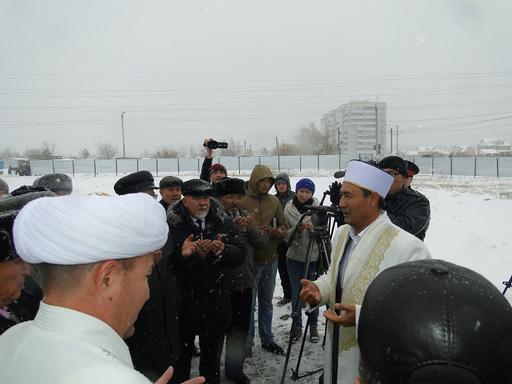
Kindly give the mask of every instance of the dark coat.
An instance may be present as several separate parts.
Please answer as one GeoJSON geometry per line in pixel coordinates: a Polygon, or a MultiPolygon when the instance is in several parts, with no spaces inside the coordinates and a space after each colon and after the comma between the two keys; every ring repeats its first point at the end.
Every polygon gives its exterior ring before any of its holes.
{"type": "Polygon", "coordinates": [[[163,255],[160,261],[154,268],[149,280],[150,298],[145,304],[139,314],[135,326],[135,334],[126,340],[129,347],[135,369],[146,375],[151,381],[159,377],[170,365],[174,365],[179,356],[180,348],[178,317],[180,299],[173,270],[170,265],[169,256],[163,255]]]}
{"type": "Polygon", "coordinates": [[[421,240],[424,240],[430,221],[430,206],[429,201],[425,196],[418,192],[409,188],[405,188],[397,193],[386,197],[384,207],[390,220],[396,225],[417,237],[421,240]]]}
{"type": "Polygon", "coordinates": [[[171,235],[164,248],[164,256],[170,255],[170,262],[175,271],[176,281],[181,297],[180,316],[184,319],[189,319],[191,327],[217,333],[222,333],[228,325],[231,317],[230,310],[230,293],[223,283],[224,269],[239,266],[244,261],[244,249],[236,236],[231,218],[227,215],[211,208],[205,220],[205,228],[202,232],[203,239],[216,239],[219,233],[222,237],[225,247],[223,252],[217,256],[211,253],[204,258],[197,254],[186,257],[181,257],[181,247],[186,238],[190,235],[201,236],[201,230],[195,226],[182,200],[173,207],[168,216],[168,221],[171,235]]]}
{"type": "Polygon", "coordinates": [[[205,157],[202,164],[200,175],[200,179],[205,181],[210,182],[210,168],[212,164],[213,160],[213,158],[209,158],[205,157]]]}
{"type": "Polygon", "coordinates": [[[43,297],[42,292],[35,282],[28,276],[25,283],[27,287],[26,289],[22,290],[21,296],[15,301],[11,303],[7,306],[7,310],[13,315],[9,320],[0,315],[0,335],[13,326],[21,322],[32,320],[34,319],[38,310],[40,302],[43,297]]]}

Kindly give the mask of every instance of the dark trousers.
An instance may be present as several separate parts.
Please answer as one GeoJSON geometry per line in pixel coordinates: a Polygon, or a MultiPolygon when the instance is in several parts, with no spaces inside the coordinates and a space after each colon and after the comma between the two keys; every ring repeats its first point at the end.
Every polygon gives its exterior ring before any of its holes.
{"type": "Polygon", "coordinates": [[[220,333],[214,331],[205,333],[204,328],[198,332],[191,327],[187,327],[184,323],[180,321],[180,326],[182,326],[180,330],[181,354],[174,367],[174,374],[171,383],[182,383],[190,378],[190,371],[195,335],[199,334],[199,344],[201,352],[199,368],[200,375],[205,376],[207,384],[220,384],[220,362],[222,350],[224,334],[221,329],[220,333]]]}
{"type": "Polygon", "coordinates": [[[243,367],[245,359],[246,347],[246,340],[249,328],[252,300],[252,288],[241,290],[231,290],[231,306],[232,316],[230,325],[226,332],[225,375],[229,377],[239,377],[243,372],[243,367]]]}
{"type": "Polygon", "coordinates": [[[286,254],[288,249],[287,245],[285,241],[280,241],[277,246],[278,260],[278,270],[284,295],[284,298],[291,299],[291,288],[290,281],[287,268],[286,254]]]}

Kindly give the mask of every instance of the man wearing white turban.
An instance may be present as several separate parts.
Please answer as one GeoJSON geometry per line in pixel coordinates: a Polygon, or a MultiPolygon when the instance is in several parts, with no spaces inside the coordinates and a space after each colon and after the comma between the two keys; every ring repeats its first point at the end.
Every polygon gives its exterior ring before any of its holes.
{"type": "Polygon", "coordinates": [[[334,236],[331,257],[331,264],[327,273],[315,281],[301,280],[302,288],[300,295],[301,299],[313,306],[326,305],[330,308],[323,315],[328,319],[323,384],[353,384],[359,372],[359,349],[356,337],[356,329],[361,304],[367,287],[379,272],[391,266],[408,261],[430,258],[430,254],[422,241],[393,224],[382,209],[385,198],[393,181],[393,177],[376,167],[361,161],[350,161],[347,167],[340,193],[339,207],[343,213],[346,225],[339,227],[334,236]]]}
{"type": "MultiPolygon", "coordinates": [[[[0,382],[16,384],[27,383],[150,383],[143,375],[134,370],[128,348],[122,339],[133,333],[133,325],[142,306],[149,296],[147,277],[161,255],[160,249],[167,240],[168,230],[164,208],[150,196],[141,193],[112,197],[89,196],[85,197],[70,196],[43,198],[31,202],[22,209],[15,220],[13,232],[16,251],[22,259],[40,269],[43,289],[45,295],[35,320],[19,324],[10,329],[0,337],[0,382]]],[[[181,253],[185,258],[195,251],[194,243],[186,243],[181,253]]],[[[166,383],[172,375],[172,369],[168,369],[156,383],[166,383]]],[[[203,383],[205,378],[195,378],[186,383],[203,383]]]]}

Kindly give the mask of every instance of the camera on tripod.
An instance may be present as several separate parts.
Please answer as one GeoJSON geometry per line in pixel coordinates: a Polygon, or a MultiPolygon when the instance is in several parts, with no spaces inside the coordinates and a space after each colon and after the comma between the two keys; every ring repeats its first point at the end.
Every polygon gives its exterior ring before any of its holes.
{"type": "Polygon", "coordinates": [[[210,149],[224,149],[228,148],[228,143],[226,142],[221,142],[211,139],[204,144],[202,144],[206,147],[210,149]]]}
{"type": "Polygon", "coordinates": [[[338,209],[334,206],[313,205],[309,205],[304,207],[310,212],[309,214],[311,217],[311,222],[313,225],[315,231],[328,230],[329,222],[328,218],[330,213],[334,217],[338,209]]]}

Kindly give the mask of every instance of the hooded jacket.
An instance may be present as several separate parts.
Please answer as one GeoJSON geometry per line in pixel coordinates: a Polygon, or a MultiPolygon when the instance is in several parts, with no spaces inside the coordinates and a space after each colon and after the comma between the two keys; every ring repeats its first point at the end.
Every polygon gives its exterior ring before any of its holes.
{"type": "MultiPolygon", "coordinates": [[[[273,218],[275,218],[275,227],[277,228],[282,226],[286,227],[286,220],[284,216],[283,209],[278,199],[271,194],[258,192],[258,182],[265,178],[271,178],[273,185],[275,179],[270,169],[264,165],[256,165],[253,170],[247,186],[247,194],[241,201],[241,207],[249,212],[255,219],[257,225],[264,225],[273,226],[273,218]]],[[[277,245],[279,240],[271,238],[269,234],[265,234],[266,246],[255,251],[255,266],[261,266],[277,260],[277,245]]]]}
{"type": "Polygon", "coordinates": [[[276,176],[276,183],[278,179],[279,180],[284,180],[287,186],[287,190],[283,193],[281,193],[277,192],[274,196],[276,196],[279,200],[283,208],[283,210],[288,202],[288,201],[292,200],[295,195],[295,191],[294,193],[291,189],[290,179],[289,176],[285,173],[281,173],[276,176]]]}

